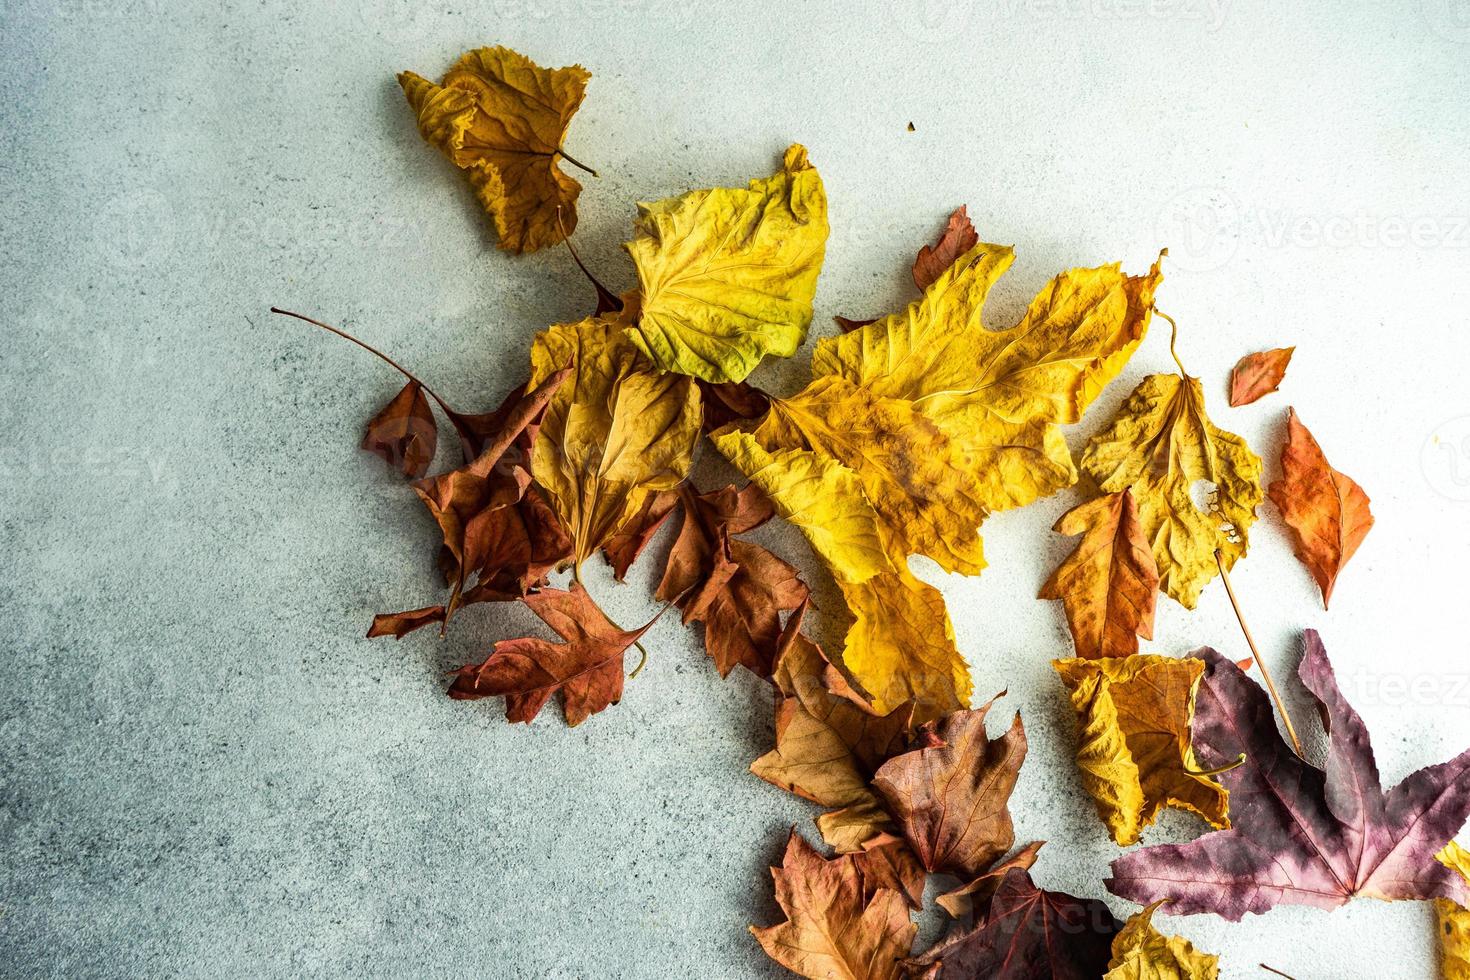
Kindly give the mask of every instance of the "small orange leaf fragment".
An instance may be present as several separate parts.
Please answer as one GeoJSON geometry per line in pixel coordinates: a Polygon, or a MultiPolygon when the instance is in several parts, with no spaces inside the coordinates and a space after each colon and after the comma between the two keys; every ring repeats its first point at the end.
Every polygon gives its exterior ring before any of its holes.
{"type": "Polygon", "coordinates": [[[1262,351],[1246,355],[1239,360],[1231,373],[1229,403],[1233,408],[1253,403],[1265,395],[1278,390],[1294,351],[1294,347],[1262,351]]]}

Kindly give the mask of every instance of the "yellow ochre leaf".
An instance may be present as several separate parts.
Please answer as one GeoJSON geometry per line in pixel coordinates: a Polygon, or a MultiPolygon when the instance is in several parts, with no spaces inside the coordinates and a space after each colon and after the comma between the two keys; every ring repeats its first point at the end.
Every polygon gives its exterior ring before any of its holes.
{"type": "Polygon", "coordinates": [[[827,206],[822,181],[800,145],[787,149],[782,169],[769,178],[751,180],[749,187],[700,190],[660,202],[640,204],[634,239],[625,246],[636,264],[643,297],[643,312],[630,331],[631,339],[662,370],[692,375],[714,383],[743,380],[766,355],[791,356],[803,343],[812,315],[812,303],[828,237],[827,206]]]}
{"type": "Polygon", "coordinates": [[[1039,598],[1063,600],[1077,656],[1085,658],[1120,657],[1138,653],[1138,637],[1151,638],[1159,576],[1148,542],[1144,537],[1131,494],[1127,489],[1081,504],[1060,518],[1054,530],[1067,535],[1085,534],[1075,552],[1059,566],[1041,590],[1039,598]]]}
{"type": "Polygon", "coordinates": [[[1175,806],[1195,812],[1217,829],[1227,827],[1228,791],[1207,777],[1193,774],[1199,767],[1192,750],[1190,734],[1196,691],[1205,666],[1202,660],[1135,654],[1124,658],[1057,660],[1053,664],[1069,693],[1080,722],[1077,761],[1083,783],[1114,839],[1120,846],[1136,843],[1143,828],[1151,824],[1165,806],[1175,806]]]}
{"type": "Polygon", "coordinates": [[[1164,936],[1151,924],[1152,915],[1163,902],[1155,902],[1135,913],[1113,940],[1109,970],[1102,980],[1218,980],[1218,957],[1197,951],[1188,940],[1178,936],[1164,936]]]}
{"type": "Polygon", "coordinates": [[[559,518],[573,539],[573,560],[579,564],[598,549],[655,492],[674,488],[688,475],[701,426],[700,393],[690,378],[656,372],[623,337],[629,311],[551,327],[539,334],[531,347],[532,386],[569,364],[575,371],[549,402],[533,447],[532,471],[537,482],[547,491],[559,518]]]}
{"type": "MultiPolygon", "coordinates": [[[[1470,980],[1470,911],[1450,899],[1435,899],[1434,904],[1441,948],[1441,977],[1445,980],[1470,980]]],[[[1470,852],[1455,841],[1451,841],[1436,856],[1438,861],[1470,881],[1470,852]]]]}
{"type": "Polygon", "coordinates": [[[580,105],[591,73],[578,66],[546,70],[509,48],[497,47],[468,51],[437,85],[408,70],[397,76],[424,138],[467,173],[483,206],[494,218],[501,249],[524,253],[558,243],[576,227],[576,202],[582,186],[556,166],[559,157],[568,159],[561,147],[570,121],[580,105]]]}
{"type": "Polygon", "coordinates": [[[1203,391],[1198,379],[1176,375],[1150,375],[1133,391],[1111,426],[1088,442],[1081,465],[1106,493],[1130,488],[1137,504],[1140,524],[1153,552],[1163,590],[1187,608],[1194,609],[1201,589],[1219,573],[1214,552],[1219,548],[1227,568],[1246,553],[1249,531],[1264,496],[1260,483],[1263,463],[1240,436],[1215,427],[1206,416],[1203,391]]]}

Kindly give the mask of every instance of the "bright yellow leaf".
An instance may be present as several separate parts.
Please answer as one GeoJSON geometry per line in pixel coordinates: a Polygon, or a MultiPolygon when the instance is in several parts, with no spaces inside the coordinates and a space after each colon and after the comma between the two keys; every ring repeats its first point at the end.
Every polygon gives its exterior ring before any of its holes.
{"type": "Polygon", "coordinates": [[[1218,980],[1218,957],[1197,951],[1188,940],[1178,936],[1164,936],[1151,924],[1152,915],[1163,902],[1155,902],[1134,914],[1113,940],[1109,971],[1102,980],[1218,980]]]}
{"type": "Polygon", "coordinates": [[[532,387],[559,369],[572,365],[574,373],[549,402],[533,448],[533,476],[547,493],[574,542],[574,561],[579,565],[633,514],[651,493],[676,487],[689,472],[701,424],[699,391],[690,378],[656,372],[623,336],[629,312],[554,326],[538,335],[532,347],[532,387]]]}
{"type": "Polygon", "coordinates": [[[1176,806],[1195,812],[1216,828],[1227,827],[1228,791],[1207,777],[1193,774],[1199,767],[1191,747],[1190,733],[1196,692],[1205,665],[1201,659],[1135,655],[1121,658],[1057,660],[1053,664],[1069,692],[1080,722],[1077,762],[1084,784],[1115,841],[1121,845],[1136,843],[1142,829],[1152,823],[1165,806],[1176,806]]]}
{"type": "MultiPolygon", "coordinates": [[[[1436,913],[1441,951],[1441,975],[1444,980],[1470,980],[1470,911],[1449,899],[1437,899],[1433,902],[1436,913]]],[[[1470,852],[1456,842],[1452,841],[1435,856],[1443,864],[1470,880],[1470,852]]]]}
{"type": "Polygon", "coordinates": [[[581,103],[590,74],[579,66],[545,70],[507,47],[480,48],[464,54],[439,86],[407,70],[397,77],[416,116],[421,135],[469,175],[481,202],[494,218],[501,248],[526,253],[559,242],[575,228],[579,183],[559,170],[557,159],[567,157],[561,148],[569,122],[581,103]]]}
{"type": "Polygon", "coordinates": [[[879,536],[879,519],[863,493],[858,475],[838,461],[815,452],[799,450],[767,451],[751,434],[737,429],[724,429],[710,435],[717,448],[771,499],[778,514],[801,530],[838,580],[858,584],[892,567],[879,536]]]}
{"type": "Polygon", "coordinates": [[[1241,437],[1213,426],[1205,412],[1203,391],[1198,379],[1176,375],[1150,375],[1133,391],[1110,428],[1091,439],[1082,457],[1082,466],[1106,493],[1132,488],[1143,532],[1150,543],[1159,572],[1161,589],[1192,610],[1203,587],[1219,573],[1213,552],[1220,548],[1227,568],[1246,553],[1249,529],[1264,495],[1260,483],[1262,462],[1241,437]]]}
{"type": "Polygon", "coordinates": [[[822,182],[800,145],[787,149],[782,169],[769,178],[752,180],[747,189],[727,188],[700,190],[660,202],[640,204],[634,239],[626,246],[636,265],[643,296],[643,313],[629,333],[633,341],[660,369],[691,375],[716,383],[743,380],[766,355],[791,356],[803,343],[812,315],[812,302],[828,235],[826,200],[822,182]]]}

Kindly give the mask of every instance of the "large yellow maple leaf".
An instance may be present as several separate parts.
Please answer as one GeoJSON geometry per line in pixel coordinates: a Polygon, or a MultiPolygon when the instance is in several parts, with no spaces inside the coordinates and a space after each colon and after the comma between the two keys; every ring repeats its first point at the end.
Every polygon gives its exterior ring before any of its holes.
{"type": "Polygon", "coordinates": [[[927,555],[947,570],[975,574],[984,567],[978,528],[989,513],[1035,500],[1074,482],[1077,473],[1057,425],[1076,421],[1101,388],[1116,375],[1147,329],[1153,294],[1161,278],[1157,263],[1146,276],[1128,277],[1115,265],[1064,272],[1042,289],[1017,327],[998,332],[985,329],[980,315],[986,294],[1014,257],[1006,246],[980,244],[965,252],[904,311],[818,345],[813,361],[814,382],[790,399],[775,398],[760,424],[728,426],[715,434],[715,445],[770,495],[779,511],[803,528],[840,583],[855,618],[842,659],[881,711],[913,699],[921,721],[969,703],[970,681],[939,592],[908,572],[908,556],[927,555]],[[833,547],[834,525],[850,526],[853,513],[872,516],[888,565],[875,568],[870,547],[858,550],[863,564],[849,566],[847,552],[833,547]],[[783,465],[798,463],[809,473],[821,459],[828,483],[823,493],[794,500],[786,483],[810,487],[811,482],[777,475],[783,465]]]}
{"type": "Polygon", "coordinates": [[[408,70],[397,77],[415,114],[422,137],[467,173],[482,204],[494,218],[501,249],[525,253],[560,242],[575,226],[580,184],[559,169],[557,159],[570,159],[561,148],[568,125],[581,104],[590,73],[579,66],[545,69],[507,47],[491,47],[466,52],[438,85],[408,70]]]}

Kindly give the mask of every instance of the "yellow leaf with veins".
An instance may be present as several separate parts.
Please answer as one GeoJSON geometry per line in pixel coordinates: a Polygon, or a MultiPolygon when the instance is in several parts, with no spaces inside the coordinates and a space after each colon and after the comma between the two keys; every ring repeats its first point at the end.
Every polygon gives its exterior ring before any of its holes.
{"type": "MultiPolygon", "coordinates": [[[[1441,952],[1441,975],[1444,980],[1470,980],[1470,911],[1449,899],[1436,899],[1433,904],[1436,912],[1441,952]]],[[[1452,841],[1435,856],[1439,861],[1470,881],[1470,852],[1456,842],[1452,841]]]]}
{"type": "Polygon", "coordinates": [[[1152,915],[1163,902],[1155,902],[1135,913],[1113,940],[1108,972],[1102,980],[1218,980],[1218,956],[1198,952],[1190,942],[1179,936],[1164,936],[1151,924],[1152,915]]]}
{"type": "Polygon", "coordinates": [[[1205,412],[1203,391],[1198,379],[1176,375],[1150,375],[1133,391],[1110,428],[1091,439],[1082,457],[1082,466],[1106,493],[1132,488],[1144,537],[1149,541],[1160,576],[1160,588],[1187,608],[1194,608],[1201,589],[1219,573],[1214,552],[1219,548],[1227,568],[1246,553],[1249,529],[1264,495],[1260,483],[1262,462],[1241,437],[1213,426],[1205,412]]]}
{"type": "Polygon", "coordinates": [[[812,315],[812,302],[828,236],[827,207],[822,181],[800,145],[787,149],[781,171],[768,178],[752,180],[747,188],[721,188],[694,191],[662,202],[640,204],[634,239],[625,245],[636,265],[643,297],[642,314],[630,331],[630,338],[660,369],[692,375],[714,383],[743,380],[766,355],[791,356],[803,343],[812,315]]]}
{"type": "Polygon", "coordinates": [[[568,125],[581,103],[590,74],[579,66],[546,70],[505,46],[467,51],[438,86],[410,71],[397,77],[416,115],[421,135],[467,173],[483,206],[493,215],[501,249],[527,253],[559,242],[575,228],[579,184],[556,166],[568,125]]]}
{"type": "Polygon", "coordinates": [[[1068,690],[1079,720],[1079,742],[1076,756],[1083,783],[1115,841],[1121,845],[1136,843],[1143,828],[1151,824],[1165,806],[1175,806],[1195,812],[1216,828],[1227,827],[1228,791],[1207,777],[1193,774],[1199,767],[1192,750],[1190,732],[1197,688],[1205,665],[1200,659],[1145,655],[1114,658],[1057,660],[1053,664],[1068,690]]]}
{"type": "Polygon", "coordinates": [[[629,300],[627,311],[551,327],[536,336],[531,352],[532,386],[570,364],[574,372],[549,401],[533,447],[532,470],[536,481],[544,488],[574,543],[573,560],[578,564],[597,550],[654,492],[672,489],[688,475],[701,425],[699,391],[690,378],[656,372],[622,334],[636,302],[629,300]]]}

